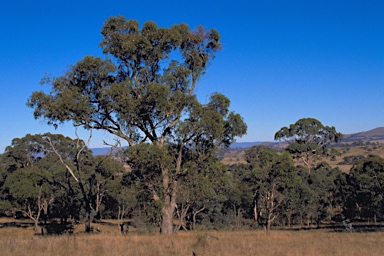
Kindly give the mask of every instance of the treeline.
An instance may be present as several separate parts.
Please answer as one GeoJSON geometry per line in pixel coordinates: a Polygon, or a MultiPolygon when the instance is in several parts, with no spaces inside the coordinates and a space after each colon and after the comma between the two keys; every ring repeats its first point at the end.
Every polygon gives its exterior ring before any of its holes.
{"type": "Polygon", "coordinates": [[[347,219],[358,222],[375,222],[383,220],[384,206],[384,159],[378,156],[372,155],[365,158],[357,158],[348,174],[337,168],[332,168],[327,162],[319,162],[311,171],[303,166],[294,166],[290,156],[285,150],[281,154],[270,148],[262,146],[256,146],[246,151],[247,164],[231,166],[230,171],[237,182],[242,185],[237,188],[237,204],[233,204],[238,210],[238,215],[242,214],[246,219],[253,219],[257,221],[257,225],[269,228],[271,224],[282,226],[300,225],[302,227],[316,224],[319,228],[321,223],[331,224],[340,222],[347,219]]]}
{"type": "MultiPolygon", "coordinates": [[[[269,230],[271,226],[318,225],[325,223],[339,222],[347,218],[354,221],[383,221],[384,203],[383,199],[384,187],[384,159],[374,155],[356,160],[349,174],[333,168],[324,162],[317,163],[311,170],[302,166],[295,166],[291,154],[287,151],[279,152],[269,147],[259,145],[246,150],[246,164],[227,166],[220,163],[215,155],[206,155],[200,159],[193,154],[197,152],[185,150],[185,154],[190,160],[183,165],[184,173],[178,176],[178,196],[173,221],[174,232],[181,230],[194,230],[197,226],[209,229],[262,228],[269,230]]],[[[85,231],[91,232],[91,222],[99,221],[103,219],[118,219],[121,225],[124,219],[130,219],[134,225],[150,230],[157,230],[161,227],[162,209],[162,202],[152,195],[161,192],[161,174],[153,171],[158,169],[157,164],[165,163],[170,160],[161,158],[165,155],[149,144],[143,144],[116,155],[93,156],[84,141],[53,134],[27,135],[22,138],[16,138],[1,156],[0,175],[0,215],[19,218],[29,218],[34,221],[36,230],[48,223],[59,223],[56,232],[60,233],[71,228],[71,223],[80,221],[85,223],[85,231]]]]}

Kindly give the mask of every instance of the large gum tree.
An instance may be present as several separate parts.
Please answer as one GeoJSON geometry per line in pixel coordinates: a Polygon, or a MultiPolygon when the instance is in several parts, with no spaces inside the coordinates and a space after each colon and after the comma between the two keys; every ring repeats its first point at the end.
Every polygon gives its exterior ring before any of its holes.
{"type": "Polygon", "coordinates": [[[162,212],[161,230],[163,234],[172,234],[172,220],[175,208],[179,177],[187,171],[183,166],[183,152],[190,147],[213,149],[223,145],[227,146],[238,136],[245,134],[246,126],[241,116],[229,111],[229,100],[221,94],[214,94],[208,104],[202,104],[197,101],[195,90],[198,81],[206,71],[207,65],[221,47],[219,32],[213,29],[207,30],[200,26],[192,31],[186,24],[180,24],[167,28],[158,28],[155,22],[145,22],[141,28],[136,20],[127,20],[121,16],[108,18],[101,31],[103,38],[100,45],[107,56],[105,59],[91,56],[87,56],[74,65],[62,76],[55,78],[44,78],[42,82],[51,85],[52,89],[49,94],[42,91],[35,91],[29,99],[27,105],[34,108],[34,118],[43,118],[50,124],[55,126],[67,121],[72,121],[74,125],[89,129],[105,130],[127,142],[136,159],[147,152],[133,148],[148,142],[154,155],[151,171],[159,175],[161,182],[153,183],[149,180],[145,183],[153,195],[153,199],[160,201],[162,212]]]}
{"type": "Polygon", "coordinates": [[[275,133],[274,139],[288,143],[286,150],[291,154],[294,159],[297,159],[304,164],[309,171],[313,168],[318,158],[327,155],[328,148],[330,144],[340,142],[344,136],[339,132],[337,132],[335,127],[325,126],[318,120],[314,118],[302,118],[292,124],[288,127],[282,127],[279,131],[275,133]]]}

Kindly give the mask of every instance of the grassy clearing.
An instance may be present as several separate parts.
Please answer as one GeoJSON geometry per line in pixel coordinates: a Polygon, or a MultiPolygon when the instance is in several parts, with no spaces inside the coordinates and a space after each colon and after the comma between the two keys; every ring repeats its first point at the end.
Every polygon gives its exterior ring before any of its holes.
{"type": "Polygon", "coordinates": [[[106,255],[110,256],[125,255],[192,255],[192,250],[197,255],[203,255],[207,256],[214,255],[284,255],[288,256],[295,255],[372,255],[382,255],[384,250],[384,233],[380,232],[364,233],[331,232],[326,230],[316,231],[273,231],[267,235],[262,231],[233,231],[209,232],[209,235],[217,236],[219,240],[206,238],[207,233],[181,233],[171,236],[130,234],[126,236],[117,235],[118,233],[86,235],[79,234],[67,236],[49,236],[45,237],[20,235],[19,236],[7,235],[1,232],[0,241],[0,255],[27,255],[31,256],[54,255],[106,255]]]}

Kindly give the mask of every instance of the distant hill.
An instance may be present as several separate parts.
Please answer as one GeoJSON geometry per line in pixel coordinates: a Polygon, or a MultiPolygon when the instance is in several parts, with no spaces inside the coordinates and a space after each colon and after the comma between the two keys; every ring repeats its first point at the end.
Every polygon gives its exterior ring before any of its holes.
{"type": "Polygon", "coordinates": [[[235,142],[230,145],[230,148],[249,148],[255,145],[259,145],[263,142],[235,142]]]}
{"type": "Polygon", "coordinates": [[[344,138],[343,138],[342,142],[353,142],[360,141],[379,142],[384,142],[384,127],[380,127],[367,131],[357,133],[349,134],[344,134],[344,138]]]}
{"type": "Polygon", "coordinates": [[[105,147],[103,148],[91,148],[91,150],[94,156],[101,155],[106,155],[110,153],[111,149],[111,147],[105,147]]]}
{"type": "MultiPolygon", "coordinates": [[[[379,127],[374,129],[367,131],[350,134],[343,134],[343,138],[341,142],[344,143],[351,143],[359,141],[370,142],[379,142],[384,143],[384,127],[379,127]]],[[[234,143],[229,147],[234,148],[249,148],[255,145],[264,145],[269,146],[275,148],[283,148],[288,145],[287,144],[283,142],[275,142],[271,141],[269,142],[263,141],[265,142],[236,142],[234,143]]]]}
{"type": "Polygon", "coordinates": [[[230,145],[230,148],[234,149],[237,148],[249,148],[256,145],[262,145],[267,146],[278,149],[283,148],[287,145],[285,142],[264,141],[257,141],[255,142],[235,142],[230,145]]]}

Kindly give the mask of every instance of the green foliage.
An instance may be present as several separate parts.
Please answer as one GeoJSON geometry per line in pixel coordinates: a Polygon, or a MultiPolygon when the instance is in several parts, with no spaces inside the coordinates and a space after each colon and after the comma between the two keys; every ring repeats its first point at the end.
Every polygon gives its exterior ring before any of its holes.
{"type": "MultiPolygon", "coordinates": [[[[180,221],[185,222],[186,226],[183,228],[195,229],[196,223],[208,222],[204,218],[205,214],[209,213],[209,216],[213,216],[216,208],[220,208],[227,198],[229,179],[226,166],[217,161],[214,157],[210,159],[200,163],[192,162],[188,164],[188,172],[184,175],[180,177],[180,183],[178,201],[178,212],[180,221]]],[[[215,226],[217,223],[213,223],[215,226]]]]}
{"type": "Polygon", "coordinates": [[[311,162],[316,162],[316,158],[325,155],[327,151],[327,146],[331,143],[340,141],[344,135],[336,131],[335,127],[324,126],[321,122],[313,118],[303,118],[288,127],[281,128],[275,135],[275,140],[281,140],[290,144],[286,149],[291,153],[294,158],[298,158],[309,170],[315,165],[311,162]]]}
{"type": "Polygon", "coordinates": [[[220,35],[214,30],[207,31],[200,27],[192,32],[186,24],[176,25],[168,29],[164,28],[158,28],[154,22],[146,22],[140,30],[137,21],[127,21],[123,16],[109,18],[105,23],[102,29],[103,39],[100,44],[105,54],[109,54],[114,57],[115,61],[88,56],[73,66],[64,76],[53,79],[43,79],[44,83],[52,84],[53,91],[48,95],[42,92],[34,92],[28,102],[28,106],[36,108],[34,114],[36,118],[43,117],[51,124],[57,124],[66,120],[70,120],[87,128],[104,129],[128,141],[131,146],[135,141],[148,139],[154,141],[169,135],[185,108],[195,100],[192,94],[198,79],[205,71],[207,62],[214,57],[215,52],[220,49],[220,35]],[[181,63],[171,59],[173,52],[179,52],[181,59],[185,62],[181,63]]]}
{"type": "Polygon", "coordinates": [[[287,190],[287,184],[291,181],[294,169],[292,160],[289,154],[284,151],[281,155],[274,149],[261,145],[250,148],[246,151],[245,156],[246,159],[249,164],[249,170],[242,171],[239,184],[248,184],[241,190],[245,191],[244,195],[248,195],[248,206],[253,208],[253,216],[259,225],[265,226],[269,230],[273,221],[279,216],[279,210],[286,199],[287,190]]]}
{"type": "Polygon", "coordinates": [[[52,181],[52,175],[48,171],[34,167],[24,169],[20,169],[8,176],[3,186],[8,189],[12,197],[21,203],[26,200],[34,199],[43,194],[48,195],[51,193],[49,183],[53,182],[52,181]]]}
{"type": "Polygon", "coordinates": [[[376,220],[378,216],[382,217],[382,210],[384,206],[384,202],[383,198],[384,192],[384,159],[378,156],[371,155],[365,159],[359,160],[352,168],[350,172],[350,182],[354,190],[356,203],[360,212],[359,214],[365,217],[372,217],[376,220]]]}
{"type": "Polygon", "coordinates": [[[4,215],[9,216],[13,213],[13,208],[12,203],[8,200],[0,200],[0,215],[4,215]]]}
{"type": "Polygon", "coordinates": [[[14,169],[27,167],[32,166],[38,161],[40,160],[43,155],[45,155],[47,150],[42,140],[42,137],[38,135],[32,135],[28,134],[22,138],[14,138],[12,141],[10,146],[6,147],[3,157],[7,166],[14,169]]]}

